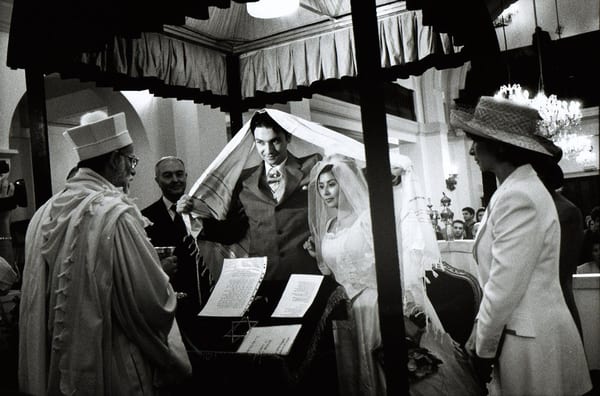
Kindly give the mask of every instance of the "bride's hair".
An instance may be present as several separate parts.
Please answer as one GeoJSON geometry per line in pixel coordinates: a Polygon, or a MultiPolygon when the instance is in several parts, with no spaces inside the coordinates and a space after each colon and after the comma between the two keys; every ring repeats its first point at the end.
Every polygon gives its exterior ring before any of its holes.
{"type": "Polygon", "coordinates": [[[321,175],[332,171],[333,165],[334,164],[328,164],[324,166],[318,174],[316,178],[316,182],[318,183],[318,181],[321,175]]]}

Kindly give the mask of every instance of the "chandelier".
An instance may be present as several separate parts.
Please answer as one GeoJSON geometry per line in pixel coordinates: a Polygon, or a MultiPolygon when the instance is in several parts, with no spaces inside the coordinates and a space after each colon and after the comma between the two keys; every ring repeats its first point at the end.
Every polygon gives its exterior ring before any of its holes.
{"type": "Polygon", "coordinates": [[[537,134],[551,140],[562,149],[565,157],[584,165],[593,160],[593,148],[589,136],[580,135],[581,105],[578,101],[569,101],[559,100],[556,95],[546,96],[544,92],[540,92],[530,100],[528,91],[521,88],[519,84],[502,85],[499,91],[493,96],[497,98],[504,98],[536,109],[540,115],[537,134]]]}
{"type": "Polygon", "coordinates": [[[581,104],[577,101],[568,101],[558,100],[556,95],[546,96],[542,91],[532,99],[531,104],[539,112],[541,119],[538,124],[542,136],[552,139],[559,135],[565,135],[571,132],[576,132],[581,120],[581,104]]]}
{"type": "MultiPolygon", "coordinates": [[[[564,157],[584,166],[592,165],[595,160],[592,143],[589,136],[585,136],[580,133],[581,105],[579,101],[571,101],[559,100],[555,94],[547,96],[544,92],[543,70],[540,39],[542,31],[538,25],[536,4],[534,0],[533,7],[536,29],[534,37],[537,48],[538,61],[540,74],[538,92],[534,98],[530,99],[528,91],[521,88],[520,84],[510,84],[501,86],[499,90],[493,97],[507,99],[523,105],[529,106],[537,110],[540,117],[537,134],[551,140],[562,149],[564,157]]],[[[557,33],[560,39],[560,23],[558,19],[558,8],[557,10],[557,33]]],[[[505,49],[506,45],[506,35],[505,37],[505,49]]]]}

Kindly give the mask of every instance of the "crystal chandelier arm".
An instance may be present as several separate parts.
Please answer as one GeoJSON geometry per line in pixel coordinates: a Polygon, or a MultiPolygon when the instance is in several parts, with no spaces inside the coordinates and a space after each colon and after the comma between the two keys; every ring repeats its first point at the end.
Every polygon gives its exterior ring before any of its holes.
{"type": "Polygon", "coordinates": [[[557,33],[558,37],[558,39],[561,39],[562,30],[562,26],[560,24],[559,17],[557,0],[555,0],[555,9],[557,26],[555,32],[557,33]]]}
{"type": "Polygon", "coordinates": [[[541,33],[542,31],[538,24],[536,1],[537,0],[533,0],[533,6],[535,25],[535,33],[534,31],[535,42],[537,49],[538,60],[539,70],[539,74],[538,91],[542,93],[544,92],[543,68],[542,59],[541,33]]]}
{"type": "MultiPolygon", "coordinates": [[[[508,49],[507,43],[506,28],[506,24],[504,20],[504,13],[505,12],[501,13],[502,23],[503,39],[505,47],[505,55],[507,71],[507,77],[508,83],[510,86],[511,82],[511,78],[510,61],[508,55],[507,57],[508,49]]],[[[501,0],[501,6],[504,11],[504,0],[501,0]]]]}

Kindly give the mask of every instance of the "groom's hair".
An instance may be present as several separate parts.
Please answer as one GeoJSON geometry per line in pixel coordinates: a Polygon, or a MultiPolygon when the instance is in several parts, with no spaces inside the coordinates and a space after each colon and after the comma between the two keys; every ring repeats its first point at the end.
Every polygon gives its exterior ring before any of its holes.
{"type": "Polygon", "coordinates": [[[251,120],[250,125],[250,129],[253,134],[257,127],[271,128],[277,133],[283,133],[288,141],[290,140],[291,134],[277,123],[266,111],[260,111],[255,113],[251,120]]]}

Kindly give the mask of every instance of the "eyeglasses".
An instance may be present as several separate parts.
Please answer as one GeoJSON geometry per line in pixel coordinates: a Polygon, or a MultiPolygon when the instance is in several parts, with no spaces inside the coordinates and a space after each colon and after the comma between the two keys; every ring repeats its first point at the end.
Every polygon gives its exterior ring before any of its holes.
{"type": "Polygon", "coordinates": [[[127,158],[128,158],[129,161],[132,169],[135,169],[140,160],[139,158],[134,155],[130,154],[125,154],[119,151],[117,151],[119,154],[127,158]]]}

